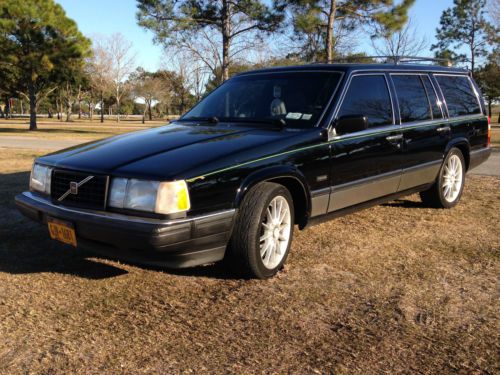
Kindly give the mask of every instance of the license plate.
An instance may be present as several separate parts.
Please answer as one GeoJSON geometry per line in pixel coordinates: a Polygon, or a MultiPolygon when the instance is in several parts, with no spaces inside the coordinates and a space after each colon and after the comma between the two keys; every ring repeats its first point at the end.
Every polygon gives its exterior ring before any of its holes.
{"type": "Polygon", "coordinates": [[[48,218],[47,223],[48,221],[48,227],[51,238],[67,244],[71,245],[75,247],[77,246],[76,235],[74,227],[72,223],[52,218],[48,218]]]}

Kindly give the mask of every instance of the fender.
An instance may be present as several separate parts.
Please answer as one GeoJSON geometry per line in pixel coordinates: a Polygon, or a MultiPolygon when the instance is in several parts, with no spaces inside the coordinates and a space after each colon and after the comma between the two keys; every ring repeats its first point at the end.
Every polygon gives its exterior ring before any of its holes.
{"type": "Polygon", "coordinates": [[[246,192],[252,187],[258,183],[275,179],[284,178],[293,178],[301,185],[304,195],[306,206],[306,213],[308,217],[310,213],[311,201],[310,190],[307,181],[301,172],[293,165],[285,165],[281,165],[266,167],[253,172],[243,179],[238,189],[234,204],[234,207],[238,208],[246,192]]]}
{"type": "Polygon", "coordinates": [[[452,147],[457,147],[462,151],[465,161],[466,165],[466,169],[469,170],[470,166],[470,145],[469,140],[465,137],[458,137],[449,141],[445,149],[444,157],[445,157],[452,147]]]}
{"type": "MultiPolygon", "coordinates": [[[[465,137],[456,137],[458,138],[454,138],[449,141],[445,149],[445,155],[448,153],[451,148],[458,145],[462,145],[466,147],[469,153],[470,149],[470,145],[469,140],[465,137]]],[[[466,156],[465,154],[464,157],[466,156]]]]}

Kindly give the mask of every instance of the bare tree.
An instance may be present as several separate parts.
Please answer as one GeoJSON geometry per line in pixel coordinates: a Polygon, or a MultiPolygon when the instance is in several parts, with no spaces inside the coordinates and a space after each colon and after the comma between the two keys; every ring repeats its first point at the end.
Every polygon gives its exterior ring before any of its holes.
{"type": "Polygon", "coordinates": [[[107,40],[107,52],[109,55],[110,67],[109,65],[110,81],[112,94],[115,99],[116,103],[117,120],[119,123],[120,117],[120,102],[123,97],[130,88],[127,83],[127,78],[133,71],[135,67],[135,62],[136,56],[132,52],[132,44],[130,41],[126,40],[122,33],[114,33],[107,40]]]}
{"type": "Polygon", "coordinates": [[[372,46],[376,53],[379,55],[395,57],[400,56],[418,56],[420,53],[428,48],[428,42],[425,36],[418,36],[418,27],[410,18],[408,23],[399,31],[386,35],[383,31],[378,28],[376,28],[371,40],[372,46]]]}
{"type": "Polygon", "coordinates": [[[92,89],[98,94],[100,103],[100,122],[104,123],[104,96],[110,88],[111,77],[110,73],[111,59],[110,55],[107,50],[107,44],[104,38],[99,36],[93,36],[93,53],[92,57],[88,62],[87,67],[88,73],[90,77],[92,89]]]}

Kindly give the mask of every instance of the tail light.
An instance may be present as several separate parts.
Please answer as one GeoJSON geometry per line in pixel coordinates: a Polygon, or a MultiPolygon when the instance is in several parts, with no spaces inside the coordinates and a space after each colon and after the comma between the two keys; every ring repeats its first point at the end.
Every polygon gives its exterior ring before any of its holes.
{"type": "Polygon", "coordinates": [[[488,125],[487,142],[487,147],[490,147],[491,143],[491,118],[492,117],[488,116],[488,125]]]}

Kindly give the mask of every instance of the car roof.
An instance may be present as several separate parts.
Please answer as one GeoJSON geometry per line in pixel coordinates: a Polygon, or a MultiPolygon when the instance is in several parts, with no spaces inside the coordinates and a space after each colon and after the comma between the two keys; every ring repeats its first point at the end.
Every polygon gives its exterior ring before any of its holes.
{"type": "Polygon", "coordinates": [[[240,73],[235,76],[242,76],[254,73],[294,72],[297,71],[339,71],[343,72],[364,71],[413,71],[444,73],[469,74],[468,70],[460,68],[426,64],[409,64],[373,63],[369,64],[353,63],[330,64],[322,63],[313,63],[315,64],[310,64],[290,66],[282,66],[258,69],[240,73]]]}

